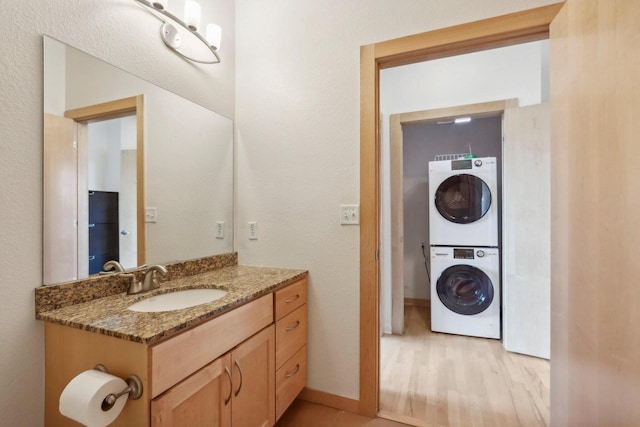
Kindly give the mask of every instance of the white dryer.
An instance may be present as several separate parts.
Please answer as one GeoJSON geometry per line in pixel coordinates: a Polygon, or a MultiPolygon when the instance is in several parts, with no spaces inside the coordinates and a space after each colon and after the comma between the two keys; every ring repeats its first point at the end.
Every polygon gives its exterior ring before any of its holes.
{"type": "Polygon", "coordinates": [[[501,304],[499,274],[499,252],[498,248],[464,247],[431,247],[431,331],[471,336],[499,339],[501,335],[501,304]]]}
{"type": "Polygon", "coordinates": [[[431,246],[475,246],[498,247],[498,213],[497,168],[495,157],[429,162],[429,238],[431,246]]]}

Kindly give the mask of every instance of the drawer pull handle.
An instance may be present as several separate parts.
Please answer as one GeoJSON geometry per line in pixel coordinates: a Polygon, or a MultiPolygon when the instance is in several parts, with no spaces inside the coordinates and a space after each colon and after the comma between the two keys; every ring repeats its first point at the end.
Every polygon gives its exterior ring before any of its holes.
{"type": "Polygon", "coordinates": [[[298,294],[296,294],[293,298],[285,300],[285,304],[286,302],[287,304],[295,301],[300,298],[300,295],[298,294]]]}
{"type": "Polygon", "coordinates": [[[226,397],[224,401],[225,407],[230,402],[232,395],[233,386],[232,385],[232,376],[230,371],[229,368],[225,366],[225,372],[229,380],[229,393],[227,397],[226,397]]]}
{"type": "Polygon", "coordinates": [[[290,326],[286,328],[286,332],[291,331],[295,329],[300,325],[300,321],[298,319],[293,326],[290,326]]]}
{"type": "Polygon", "coordinates": [[[292,371],[288,372],[286,372],[285,377],[288,378],[292,377],[293,376],[299,371],[300,367],[299,363],[298,365],[297,363],[295,367],[292,371]]]}
{"type": "Polygon", "coordinates": [[[243,381],[242,371],[240,366],[237,360],[235,360],[234,363],[239,373],[240,377],[240,383],[238,389],[235,391],[234,396],[238,396],[241,390],[243,381]]]}

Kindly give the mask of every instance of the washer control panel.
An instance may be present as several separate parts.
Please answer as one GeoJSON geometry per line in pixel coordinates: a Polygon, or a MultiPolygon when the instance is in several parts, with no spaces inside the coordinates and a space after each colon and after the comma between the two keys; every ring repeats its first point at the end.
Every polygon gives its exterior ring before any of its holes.
{"type": "Polygon", "coordinates": [[[434,260],[466,260],[485,263],[487,262],[491,262],[499,256],[499,249],[492,247],[457,247],[431,246],[431,258],[434,260]]]}
{"type": "Polygon", "coordinates": [[[453,250],[453,254],[455,259],[474,259],[474,251],[472,248],[466,249],[468,248],[454,248],[453,250]]]}

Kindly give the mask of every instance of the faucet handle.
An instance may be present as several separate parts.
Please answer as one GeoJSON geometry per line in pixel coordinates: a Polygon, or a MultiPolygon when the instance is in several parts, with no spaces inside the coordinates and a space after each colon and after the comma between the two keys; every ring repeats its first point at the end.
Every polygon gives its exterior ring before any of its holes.
{"type": "Polygon", "coordinates": [[[156,273],[159,272],[163,275],[167,275],[168,271],[163,265],[154,265],[149,267],[144,276],[143,282],[142,289],[146,291],[158,288],[160,285],[156,273]]]}
{"type": "Polygon", "coordinates": [[[117,261],[115,260],[108,260],[103,266],[103,271],[99,272],[101,274],[111,274],[125,271],[124,267],[117,261]]]}
{"type": "Polygon", "coordinates": [[[129,285],[127,293],[128,294],[130,295],[140,293],[142,290],[142,282],[136,280],[136,275],[131,273],[124,273],[119,276],[129,281],[128,282],[129,285]]]}

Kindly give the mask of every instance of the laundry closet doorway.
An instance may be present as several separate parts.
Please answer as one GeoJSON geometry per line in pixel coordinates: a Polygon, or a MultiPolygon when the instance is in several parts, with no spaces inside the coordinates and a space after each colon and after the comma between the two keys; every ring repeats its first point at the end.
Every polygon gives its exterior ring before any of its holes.
{"type": "MultiPolygon", "coordinates": [[[[440,104],[436,104],[435,108],[428,106],[426,112],[426,116],[422,118],[415,117],[416,114],[425,114],[425,111],[420,111],[419,108],[415,108],[416,103],[412,104],[409,102],[410,106],[404,110],[395,110],[398,111],[414,111],[418,110],[418,113],[411,113],[415,116],[404,120],[406,122],[405,124],[411,125],[412,119],[414,122],[427,121],[431,120],[436,122],[440,119],[444,119],[440,121],[448,121],[446,120],[462,116],[472,116],[476,114],[475,118],[480,119],[484,117],[488,114],[489,117],[494,116],[502,116],[504,111],[510,108],[518,108],[518,103],[522,104],[521,101],[514,104],[508,103],[514,101],[504,101],[504,99],[510,98],[509,96],[497,97],[489,97],[481,98],[475,100],[476,104],[470,103],[465,104],[463,103],[456,103],[455,97],[451,97],[447,102],[441,102],[440,104]],[[481,110],[473,110],[473,107],[478,105],[478,103],[483,104],[487,104],[487,102],[482,102],[485,100],[494,100],[497,99],[502,99],[503,101],[491,101],[494,102],[499,102],[503,104],[501,105],[488,107],[486,111],[481,110]],[[448,112],[442,110],[442,108],[438,108],[438,106],[448,106],[451,105],[460,105],[463,107],[446,107],[452,109],[458,109],[458,111],[448,112]],[[430,112],[434,114],[429,115],[430,112]],[[470,110],[464,110],[470,108],[470,110]],[[468,105],[471,104],[471,107],[468,105]]],[[[384,225],[385,221],[389,221],[389,216],[394,216],[398,212],[394,210],[385,210],[384,204],[385,192],[384,188],[385,184],[384,181],[386,173],[387,177],[390,173],[389,169],[393,169],[393,165],[387,167],[390,167],[385,171],[386,162],[385,164],[385,156],[384,152],[385,148],[385,136],[391,133],[393,136],[394,128],[396,133],[402,134],[402,124],[403,120],[399,117],[395,117],[396,121],[392,116],[391,120],[388,120],[389,115],[385,116],[385,109],[384,111],[382,101],[381,104],[380,119],[381,119],[380,126],[380,133],[381,139],[380,144],[380,151],[382,152],[380,160],[380,166],[381,170],[379,175],[381,180],[380,187],[382,187],[381,202],[380,200],[381,210],[380,214],[381,218],[380,223],[384,225]]],[[[396,233],[392,231],[390,234],[391,238],[389,236],[385,236],[385,230],[381,228],[380,233],[382,238],[381,251],[381,260],[382,268],[381,275],[382,282],[386,278],[384,277],[389,271],[384,269],[385,257],[386,255],[388,257],[391,252],[395,254],[397,247],[404,244],[402,236],[407,237],[403,231],[396,233]],[[385,237],[387,238],[386,242],[391,241],[392,251],[390,251],[388,247],[385,247],[385,237]]],[[[424,371],[429,369],[433,369],[434,364],[429,368],[425,362],[423,364],[414,362],[412,367],[408,370],[396,371],[396,378],[408,378],[402,386],[406,385],[406,383],[411,382],[415,383],[416,372],[420,370],[424,371]]],[[[441,410],[437,408],[442,408],[443,404],[445,408],[450,404],[449,412],[453,409],[455,413],[456,405],[459,401],[450,397],[448,398],[445,396],[439,395],[433,400],[440,402],[440,407],[436,406],[432,406],[427,408],[427,413],[434,414],[441,410]]],[[[395,320],[400,319],[398,323],[401,333],[404,326],[403,319],[402,315],[398,316],[397,313],[402,313],[402,309],[406,299],[401,296],[400,297],[396,294],[393,302],[396,307],[400,305],[400,311],[394,312],[394,316],[395,320]]],[[[542,397],[541,401],[546,401],[547,403],[542,403],[542,407],[546,406],[547,408],[546,413],[547,415],[543,417],[548,421],[548,387],[547,390],[547,398],[542,397]]],[[[391,332],[385,329],[385,317],[383,312],[381,312],[382,322],[380,325],[381,332],[391,332]]],[[[387,142],[386,147],[391,147],[391,150],[395,150],[397,155],[399,153],[401,159],[402,153],[402,149],[398,150],[396,146],[387,142]]],[[[391,190],[390,192],[392,197],[399,197],[402,199],[399,203],[403,203],[402,200],[403,194],[402,191],[398,192],[391,190]]],[[[381,300],[382,305],[384,310],[385,299],[384,296],[385,289],[381,289],[381,294],[383,294],[381,300]]],[[[459,373],[454,369],[447,369],[446,371],[450,372],[458,378],[459,373]]],[[[449,89],[454,85],[441,82],[440,86],[449,89]]],[[[445,345],[438,347],[438,346],[435,347],[431,346],[431,351],[437,348],[439,348],[446,352],[450,350],[445,350],[446,346],[445,345]]],[[[549,83],[540,81],[537,91],[539,92],[542,90],[541,87],[549,83]]],[[[490,393],[494,390],[485,382],[486,388],[485,393],[490,393]]],[[[380,84],[381,98],[381,102],[384,97],[384,87],[380,84]]],[[[539,99],[538,100],[530,103],[525,102],[524,105],[538,104],[543,100],[539,99]]],[[[429,421],[433,421],[440,420],[437,415],[433,415],[435,416],[429,418],[429,421]]],[[[397,226],[397,221],[392,222],[392,227],[395,227],[400,230],[403,228],[397,226]]],[[[427,94],[423,93],[423,98],[426,97],[433,99],[432,94],[427,94]]],[[[428,161],[433,159],[426,159],[424,167],[426,171],[428,168],[428,161]]],[[[546,112],[542,111],[543,117],[546,113],[547,120],[545,121],[548,123],[548,107],[546,112]]],[[[548,244],[544,255],[548,258],[549,254],[548,244]]],[[[486,357],[491,357],[491,355],[494,350],[490,350],[490,351],[484,354],[488,356],[486,357]]],[[[548,299],[547,301],[547,306],[546,310],[547,324],[548,325],[548,299]]],[[[502,342],[497,342],[497,343],[503,353],[502,342]]],[[[457,361],[460,363],[464,365],[465,361],[464,358],[457,361]]],[[[384,83],[383,82],[385,76],[380,76],[380,83],[384,83]]],[[[542,81],[540,74],[540,70],[537,70],[538,74],[538,79],[542,81]]],[[[496,414],[500,413],[500,409],[497,409],[492,412],[496,414]]],[[[482,383],[485,379],[478,379],[477,383],[482,383]]],[[[398,264],[398,259],[394,259],[393,264],[398,264]]],[[[548,169],[546,172],[547,177],[546,182],[548,186],[548,169]]],[[[400,280],[401,292],[404,284],[400,280]]],[[[407,353],[403,353],[398,357],[405,357],[407,353]]],[[[548,362],[545,362],[547,367],[547,378],[548,376],[548,362]]],[[[402,271],[403,268],[401,264],[398,270],[402,271]]],[[[388,415],[385,411],[381,411],[381,414],[388,415]]],[[[434,381],[443,381],[442,377],[434,381]]],[[[501,405],[502,403],[496,401],[496,405],[501,405]]],[[[429,198],[428,194],[425,194],[425,199],[429,198]]],[[[413,403],[416,403],[417,399],[413,399],[413,403]]],[[[545,234],[543,229],[540,234],[545,234]]],[[[402,172],[402,166],[398,169],[402,172]]],[[[400,175],[400,181],[402,181],[402,175],[400,175]]],[[[408,114],[403,112],[403,113],[397,115],[408,114]]],[[[502,402],[506,401],[508,399],[503,399],[502,402]]],[[[472,154],[476,154],[472,149],[472,154]]],[[[393,284],[397,287],[397,282],[393,284]]],[[[423,286],[428,286],[426,282],[423,286]]],[[[545,329],[543,324],[541,329],[545,329]]],[[[385,367],[381,367],[381,372],[385,367]]],[[[394,188],[393,183],[390,187],[394,188]]],[[[380,364],[384,363],[381,359],[380,364]]],[[[528,44],[530,41],[529,39],[526,43],[528,44]]],[[[383,392],[381,389],[380,391],[381,395],[383,392]]],[[[380,409],[382,410],[386,409],[381,407],[380,409]]],[[[420,408],[418,408],[418,413],[420,412],[420,408]]],[[[429,329],[427,324],[426,330],[429,329]]],[[[417,397],[412,395],[411,398],[417,397]]],[[[391,157],[393,157],[393,153],[391,153],[391,157]]],[[[548,334],[548,326],[547,328],[547,336],[548,334]]],[[[408,365],[412,365],[409,361],[408,365]]],[[[460,384],[456,384],[456,386],[460,386],[460,384]]],[[[494,397],[497,393],[493,393],[494,397]]],[[[408,418],[405,422],[409,422],[408,418]]],[[[506,78],[505,80],[507,83],[508,81],[506,78]]],[[[452,150],[457,152],[459,150],[452,150]]],[[[525,107],[528,108],[534,108],[532,107],[525,107]]],[[[518,75],[516,72],[514,75],[518,75]]],[[[543,110],[546,107],[542,107],[543,110]]],[[[548,127],[547,129],[546,129],[548,134],[548,127]]],[[[542,184],[541,187],[545,187],[542,184]]],[[[547,191],[547,197],[548,195],[548,189],[547,191]]],[[[548,282],[548,276],[547,278],[547,284],[548,282]]],[[[471,101],[474,102],[473,98],[471,101]]],[[[431,381],[434,382],[433,378],[431,381]]],[[[516,113],[516,118],[518,115],[516,113]]],[[[437,352],[440,350],[435,350],[437,352]]],[[[534,410],[532,413],[536,412],[534,410]]],[[[411,399],[408,400],[411,402],[411,399]]],[[[410,406],[412,403],[409,403],[410,406]]],[[[378,53],[376,50],[376,54],[378,53]]],[[[523,117],[526,115],[525,113],[523,117]]],[[[366,299],[363,301],[367,301],[366,299]]],[[[432,378],[436,376],[432,376],[432,378]]],[[[548,383],[548,379],[546,382],[548,383]]],[[[548,142],[548,135],[547,140],[548,142]]],[[[548,145],[547,148],[548,151],[548,145]]],[[[395,281],[395,275],[394,278],[395,281]]]]}
{"type": "Polygon", "coordinates": [[[497,157],[497,190],[493,202],[498,205],[499,246],[502,255],[501,272],[504,346],[506,350],[548,359],[550,355],[550,288],[550,112],[548,101],[520,107],[518,98],[456,107],[389,115],[389,165],[390,190],[385,198],[383,186],[382,210],[387,206],[386,199],[390,199],[390,215],[383,214],[381,228],[390,227],[391,247],[383,240],[382,260],[383,270],[391,265],[390,274],[382,277],[382,332],[402,335],[404,330],[404,305],[430,306],[429,222],[428,162],[438,158],[449,158],[444,153],[463,154],[463,148],[476,157],[497,157]],[[451,122],[460,117],[471,119],[469,123],[456,124],[451,122]],[[384,300],[390,296],[391,308],[384,300]]]}
{"type": "Polygon", "coordinates": [[[629,255],[638,242],[638,206],[636,198],[630,197],[638,177],[636,136],[639,132],[638,121],[631,118],[638,112],[638,86],[634,75],[640,63],[640,55],[630,34],[636,34],[640,4],[631,0],[610,1],[598,0],[588,2],[569,0],[558,4],[361,47],[361,150],[360,161],[361,211],[360,266],[361,315],[359,413],[375,416],[378,404],[379,280],[379,263],[376,255],[379,248],[379,129],[378,86],[380,69],[440,57],[545,38],[551,31],[552,173],[552,335],[553,357],[552,384],[553,425],[592,425],[638,424],[638,380],[631,375],[619,375],[636,370],[637,338],[638,311],[634,307],[639,288],[633,286],[636,259],[629,255]],[[600,286],[603,277],[610,286],[600,286]]]}
{"type": "MultiPolygon", "coordinates": [[[[549,362],[549,311],[549,103],[519,107],[517,98],[456,107],[390,115],[391,234],[393,263],[392,283],[393,319],[401,335],[386,335],[381,339],[380,372],[380,416],[416,425],[439,423],[491,425],[502,422],[545,426],[549,424],[549,362]],[[500,206],[496,220],[501,216],[505,204],[509,214],[503,218],[507,236],[504,243],[501,226],[498,247],[508,250],[504,271],[509,285],[505,290],[497,276],[490,286],[495,288],[494,316],[498,326],[491,328],[494,340],[468,337],[464,330],[453,330],[454,335],[434,333],[431,312],[433,303],[440,303],[433,283],[441,272],[430,263],[430,253],[447,248],[429,247],[429,216],[438,214],[430,208],[429,189],[438,183],[430,183],[429,161],[463,155],[481,160],[497,159],[497,185],[492,191],[492,203],[500,206]],[[508,317],[501,329],[499,307],[509,306],[508,317]],[[504,349],[543,358],[537,359],[508,352],[504,349]],[[454,118],[465,117],[464,123],[454,124],[454,118]],[[408,270],[409,280],[402,280],[403,270],[408,270]],[[419,294],[409,287],[416,281],[419,294]],[[503,195],[501,182],[507,186],[508,192],[503,195]],[[406,286],[414,294],[403,295],[406,286]],[[405,248],[411,249],[408,257],[403,254],[405,248]],[[476,400],[485,395],[483,405],[476,400]],[[501,180],[503,169],[507,180],[501,180]]],[[[488,337],[485,326],[478,319],[470,321],[471,335],[488,337]]],[[[474,262],[461,259],[460,265],[474,262]]],[[[444,160],[434,164],[454,164],[444,160]]]]}
{"type": "MultiPolygon", "coordinates": [[[[498,166],[498,198],[492,202],[499,204],[502,156],[502,115],[507,106],[517,107],[517,100],[509,100],[389,115],[389,174],[390,190],[388,196],[383,196],[382,207],[386,206],[386,198],[390,199],[390,215],[383,215],[382,228],[391,226],[390,283],[386,282],[389,277],[382,277],[383,299],[381,309],[388,312],[382,314],[382,333],[404,334],[404,304],[427,306],[430,300],[430,272],[429,257],[430,247],[429,224],[429,183],[428,179],[429,162],[439,158],[451,160],[461,154],[479,157],[496,157],[498,166]],[[389,296],[389,289],[391,298],[390,317],[385,299],[389,296]],[[454,120],[462,117],[472,121],[458,124],[454,120]]],[[[384,267],[389,267],[388,252],[382,249],[382,263],[384,267]]],[[[383,239],[383,248],[388,247],[383,239]]]]}

